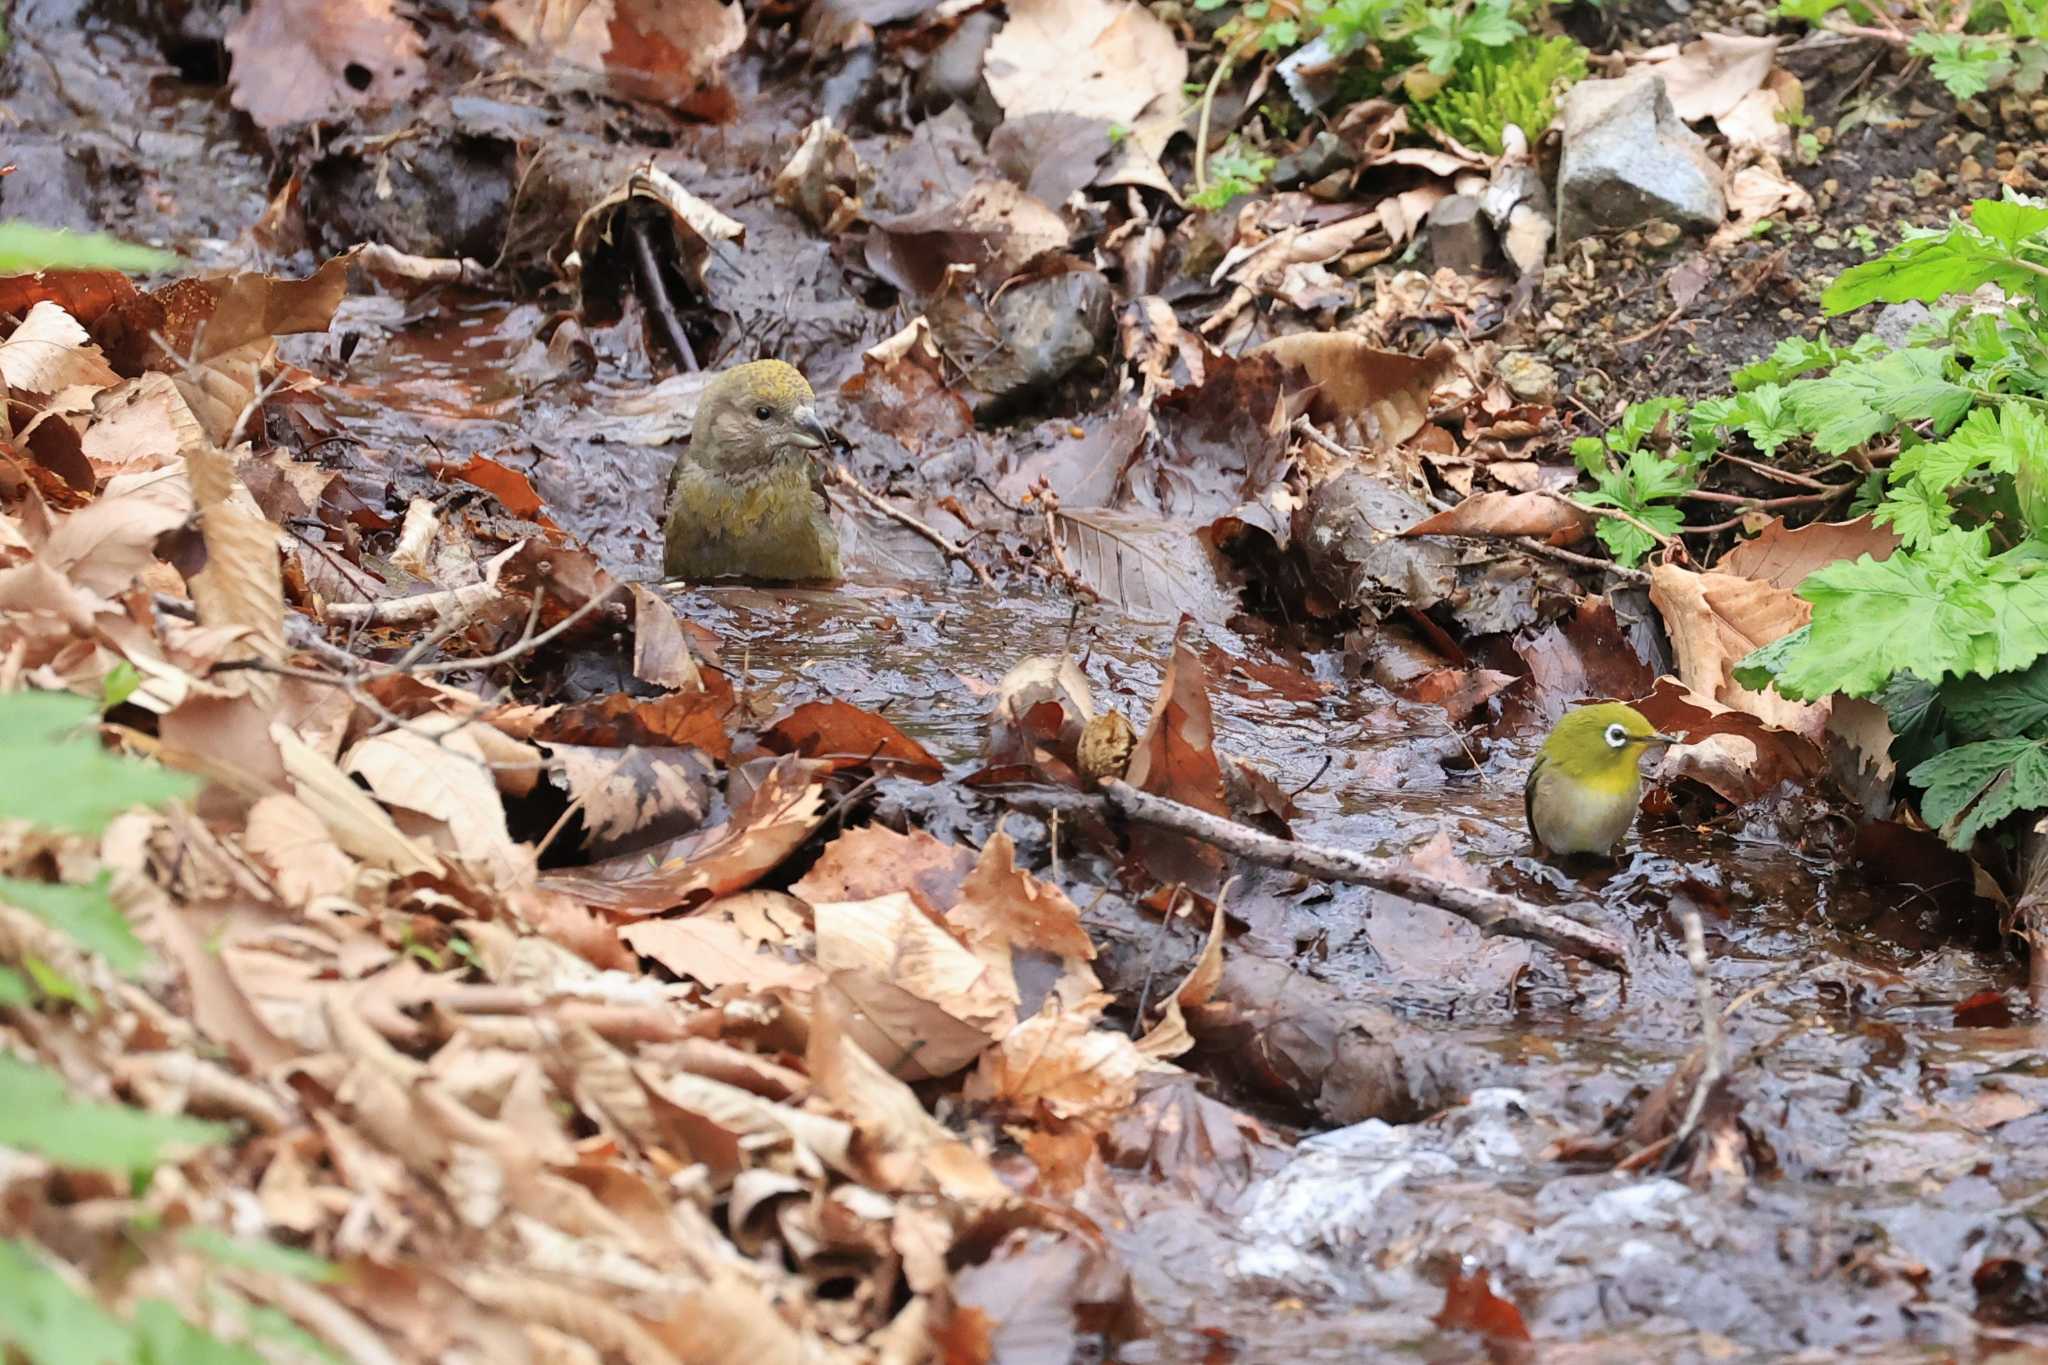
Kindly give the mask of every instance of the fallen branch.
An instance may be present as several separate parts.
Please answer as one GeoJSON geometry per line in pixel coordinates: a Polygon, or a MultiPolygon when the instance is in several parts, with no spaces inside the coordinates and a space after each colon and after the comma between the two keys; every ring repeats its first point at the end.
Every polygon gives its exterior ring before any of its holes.
{"type": "Polygon", "coordinates": [[[844,465],[834,462],[828,472],[833,480],[886,516],[914,532],[934,545],[949,559],[965,564],[987,588],[994,588],[993,580],[985,569],[968,555],[964,544],[952,540],[924,521],[898,508],[859,481],[844,465]]]}
{"type": "Polygon", "coordinates": [[[1702,921],[1697,911],[1689,908],[1681,911],[1688,961],[1692,972],[1701,1023],[1703,1063],[1689,1099],[1682,1121],[1672,1137],[1668,1151],[1680,1151],[1696,1129],[1710,1093],[1728,1074],[1728,1058],[1722,1026],[1723,1018],[1715,998],[1704,942],[1702,921]]]}
{"type": "Polygon", "coordinates": [[[635,249],[635,257],[641,279],[642,290],[661,323],[672,346],[688,373],[698,372],[699,364],[664,282],[656,255],[644,224],[637,219],[629,217],[627,227],[635,249]]]}
{"type": "Polygon", "coordinates": [[[1198,839],[1248,861],[1344,883],[1364,885],[1442,909],[1474,924],[1482,933],[1524,938],[1627,973],[1627,945],[1614,935],[1560,913],[1524,902],[1506,893],[1454,884],[1430,876],[1402,860],[1361,854],[1351,850],[1278,838],[1112,779],[1101,784],[1109,805],[1131,819],[1198,839]]]}
{"type": "Polygon", "coordinates": [[[458,587],[367,603],[331,603],[324,606],[323,615],[329,622],[363,626],[393,626],[416,625],[451,617],[470,618],[485,604],[503,592],[494,582],[479,582],[458,587]]]}

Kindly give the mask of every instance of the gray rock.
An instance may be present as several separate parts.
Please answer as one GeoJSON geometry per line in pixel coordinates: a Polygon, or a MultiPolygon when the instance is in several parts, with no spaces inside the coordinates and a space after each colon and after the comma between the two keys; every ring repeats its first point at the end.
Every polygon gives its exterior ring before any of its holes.
{"type": "Polygon", "coordinates": [[[965,383],[974,393],[976,416],[987,421],[1011,411],[1019,402],[1059,381],[1106,345],[1112,319],[1111,289],[1102,273],[1091,269],[1077,268],[1008,287],[990,304],[971,293],[951,293],[928,310],[936,342],[947,359],[963,369],[965,383]]]}
{"type": "Polygon", "coordinates": [[[1527,352],[1508,352],[1501,355],[1496,368],[1498,374],[1513,396],[1524,403],[1553,403],[1557,395],[1557,376],[1554,368],[1527,352]]]}
{"type": "Polygon", "coordinates": [[[1917,301],[1890,304],[1879,312],[1870,330],[1890,346],[1895,348],[1904,346],[1908,335],[1912,329],[1930,320],[1933,314],[1926,304],[1917,301]]]}
{"type": "Polygon", "coordinates": [[[1356,156],[1348,145],[1333,133],[1320,132],[1306,147],[1277,160],[1268,177],[1268,184],[1275,188],[1286,189],[1312,183],[1355,163],[1356,156]]]}
{"type": "Polygon", "coordinates": [[[1567,93],[1562,109],[1563,149],[1558,182],[1558,224],[1561,242],[1569,242],[1595,231],[1636,227],[1660,217],[1702,234],[1720,226],[1726,213],[1722,171],[1707,154],[1703,141],[1677,118],[1661,78],[1644,70],[1618,79],[1583,81],[1567,93]]]}
{"type": "Polygon", "coordinates": [[[1433,263],[1438,268],[1448,268],[1462,275],[1475,275],[1485,272],[1497,259],[1495,235],[1477,196],[1456,194],[1439,201],[1427,217],[1426,230],[1433,263]]]}

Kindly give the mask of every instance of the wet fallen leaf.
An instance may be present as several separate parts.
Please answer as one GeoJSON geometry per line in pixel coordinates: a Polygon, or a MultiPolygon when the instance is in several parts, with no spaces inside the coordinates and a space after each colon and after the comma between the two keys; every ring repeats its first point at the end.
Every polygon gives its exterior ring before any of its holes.
{"type": "Polygon", "coordinates": [[[1743,577],[1788,590],[1796,589],[1810,573],[1833,562],[1856,559],[1866,554],[1877,560],[1887,559],[1900,543],[1890,527],[1876,525],[1869,516],[1846,522],[1814,522],[1792,530],[1779,518],[1757,535],[1734,546],[1712,566],[1713,572],[1743,577]]]}
{"type": "Polygon", "coordinates": [[[226,34],[225,45],[234,59],[230,83],[233,101],[265,129],[311,121],[366,107],[394,103],[413,91],[424,75],[421,41],[410,25],[397,16],[389,0],[257,0],[226,34]]]}
{"type": "Polygon", "coordinates": [[[1009,9],[1009,20],[988,45],[984,75],[997,104],[1011,117],[1047,112],[1087,116],[1129,129],[1128,140],[1156,159],[1181,126],[1181,87],[1187,72],[1187,56],[1166,24],[1140,5],[1123,0],[1024,0],[1009,9]]]}
{"type": "Polygon", "coordinates": [[[1301,333],[1264,342],[1254,353],[1272,356],[1284,366],[1301,369],[1312,391],[1308,397],[1308,415],[1341,442],[1386,451],[1413,437],[1426,419],[1432,394],[1450,372],[1457,351],[1443,342],[1419,357],[1377,349],[1357,335],[1344,333],[1301,333]]]}
{"type": "Polygon", "coordinates": [[[903,834],[876,824],[846,831],[827,844],[816,862],[790,890],[813,905],[826,902],[871,900],[898,891],[910,894],[929,915],[941,916],[958,902],[963,884],[977,862],[972,850],[940,841],[922,829],[903,834]]]}
{"type": "Polygon", "coordinates": [[[1568,545],[1589,537],[1594,519],[1584,511],[1540,492],[1501,493],[1488,491],[1473,494],[1452,507],[1402,531],[1402,535],[1532,536],[1555,545],[1568,545]]]}
{"type": "Polygon", "coordinates": [[[915,741],[906,736],[885,718],[837,699],[803,703],[775,721],[762,734],[762,745],[772,752],[792,754],[828,762],[839,768],[873,767],[888,774],[920,781],[934,781],[943,775],[943,765],[915,741]]]}
{"type": "MultiPolygon", "coordinates": [[[[1232,815],[1225,800],[1221,768],[1214,750],[1214,729],[1204,671],[1198,657],[1178,636],[1149,719],[1132,759],[1126,779],[1131,785],[1227,819],[1232,815]]],[[[1213,845],[1142,825],[1131,832],[1132,847],[1140,865],[1160,885],[1182,885],[1205,897],[1213,897],[1222,884],[1223,856],[1213,845]]]]}
{"type": "Polygon", "coordinates": [[[1757,693],[1733,681],[1732,666],[1753,651],[1805,625],[1811,614],[1811,606],[1790,591],[1768,583],[1711,572],[1697,573],[1660,563],[1652,568],[1650,594],[1670,633],[1681,679],[1696,694],[1753,715],[1772,726],[1797,733],[1818,744],[1826,727],[1828,708],[1824,703],[1794,703],[1772,691],[1757,693]]]}

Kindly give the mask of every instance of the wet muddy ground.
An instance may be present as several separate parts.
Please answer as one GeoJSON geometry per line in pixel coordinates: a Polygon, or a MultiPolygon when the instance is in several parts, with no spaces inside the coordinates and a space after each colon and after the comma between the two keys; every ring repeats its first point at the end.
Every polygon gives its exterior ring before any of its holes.
{"type": "MultiPolygon", "coordinates": [[[[1476,1338],[1437,1326],[1452,1278],[1480,1274],[1518,1310],[1542,1360],[1943,1359],[2048,1339],[2048,1248],[2037,1209],[2048,1196],[2048,1082],[2014,962],[1949,864],[1856,866],[1788,820],[1692,826],[1668,808],[1648,816],[1624,864],[1585,882],[1634,952],[1628,983],[1513,940],[1487,939],[1447,914],[1346,887],[1299,886],[1231,950],[1271,954],[1479,1060],[1484,1084],[1432,1119],[1318,1132],[1311,1115],[1264,1111],[1293,1146],[1199,1196],[1131,1165],[1080,1203],[1123,1253],[1159,1333],[1115,1357],[1129,1362],[1472,1359],[1476,1338]],[[1618,1175],[1571,1155],[1621,1127],[1699,1041],[1700,1023],[1678,912],[1700,913],[1734,1059],[1727,1097],[1753,1178],[1688,1183],[1654,1167],[1618,1175]]],[[[321,459],[370,474],[483,453],[529,474],[553,518],[623,576],[650,577],[657,561],[654,502],[672,452],[632,436],[636,399],[671,368],[641,345],[598,336],[588,375],[553,374],[535,360],[549,302],[447,291],[424,302],[352,299],[328,337],[293,342],[286,356],[329,379],[327,402],[343,436],[321,459]]],[[[1174,631],[1074,603],[1045,579],[1015,572],[991,592],[880,525],[862,524],[851,582],[834,592],[692,591],[681,599],[761,708],[835,696],[883,713],[963,776],[979,765],[992,686],[1020,656],[1073,646],[1101,697],[1142,721],[1174,631]]],[[[1221,748],[1255,759],[1299,806],[1298,837],[1380,852],[1446,832],[1459,852],[1535,899],[1578,899],[1561,875],[1526,860],[1520,786],[1537,739],[1535,724],[1466,726],[1351,677],[1337,645],[1242,621],[1202,627],[1221,748]]],[[[181,243],[202,260],[234,260],[272,185],[220,88],[194,84],[113,14],[18,5],[0,98],[13,117],[0,212],[181,243]]],[[[1710,381],[1811,313],[1815,273],[1858,258],[1844,243],[1855,222],[1897,208],[1872,181],[1955,160],[1942,114],[1886,155],[1886,133],[1861,129],[1810,171],[1849,185],[1821,234],[1755,242],[1716,262],[1716,284],[1664,338],[1601,349],[1665,316],[1653,262],[1572,285],[1579,349],[1557,355],[1570,383],[1597,368],[1624,398],[1710,381]]],[[[1044,877],[1056,875],[1044,822],[946,785],[884,794],[907,818],[976,842],[1005,820],[1044,877]]],[[[690,156],[713,163],[738,139],[771,144],[822,87],[817,77],[767,86],[741,132],[684,130],[690,156]]],[[[844,377],[858,351],[825,328],[811,350],[813,376],[844,377]]],[[[1064,863],[1062,880],[1084,908],[1095,897],[1087,861],[1064,863]]],[[[900,320],[879,310],[853,331],[864,345],[900,320]]]]}

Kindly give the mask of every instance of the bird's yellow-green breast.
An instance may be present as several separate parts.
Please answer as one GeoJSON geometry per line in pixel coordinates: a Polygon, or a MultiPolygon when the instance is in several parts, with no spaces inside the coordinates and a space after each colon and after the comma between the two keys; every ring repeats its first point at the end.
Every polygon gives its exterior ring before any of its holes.
{"type": "Polygon", "coordinates": [[[839,543],[823,494],[819,455],[835,437],[815,413],[813,391],[798,370],[781,360],[763,360],[737,366],[717,376],[705,387],[692,423],[691,442],[671,474],[664,520],[665,570],[672,576],[701,581],[730,577],[778,581],[832,580],[842,576],[839,543]]]}
{"type": "Polygon", "coordinates": [[[1652,745],[1669,742],[1641,713],[1623,703],[1601,703],[1575,709],[1562,718],[1546,740],[1525,784],[1525,813],[1533,839],[1546,852],[1609,854],[1625,835],[1634,818],[1641,794],[1640,757],[1652,745]]]}

